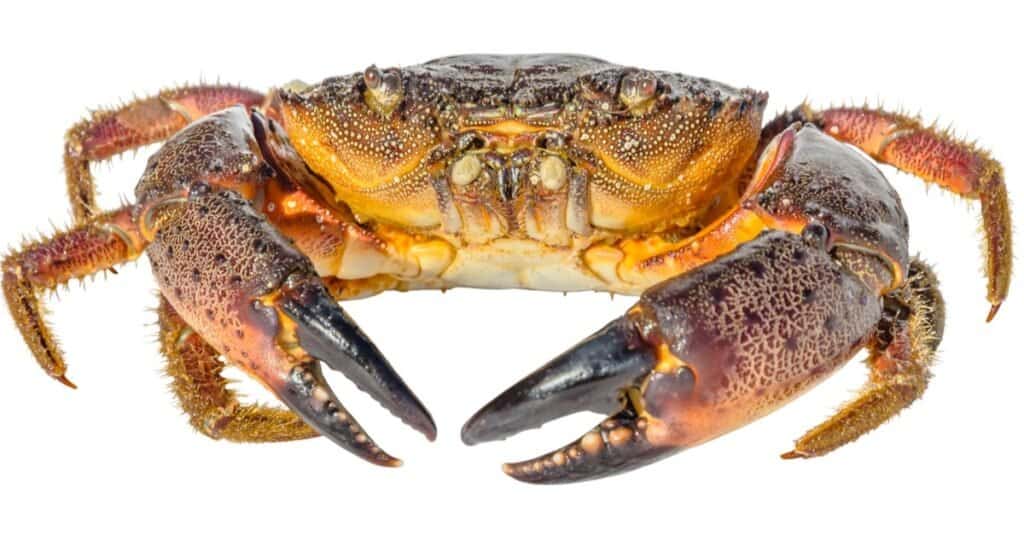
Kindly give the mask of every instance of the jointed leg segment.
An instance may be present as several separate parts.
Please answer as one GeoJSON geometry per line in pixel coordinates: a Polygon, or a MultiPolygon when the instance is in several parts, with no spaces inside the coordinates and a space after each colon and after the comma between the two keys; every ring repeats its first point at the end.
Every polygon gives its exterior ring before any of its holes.
{"type": "Polygon", "coordinates": [[[885,315],[871,344],[868,362],[870,373],[869,382],[856,398],[849,402],[827,421],[810,430],[798,440],[794,449],[781,456],[787,459],[813,457],[826,454],[876,428],[911,404],[923,394],[931,375],[930,369],[935,359],[935,351],[942,336],[944,317],[944,307],[935,276],[925,264],[915,260],[911,265],[908,282],[901,290],[886,297],[885,315]]]}
{"type": "Polygon", "coordinates": [[[67,384],[64,361],[43,319],[38,293],[74,278],[94,273],[138,256],[145,248],[167,305],[162,312],[163,348],[168,355],[176,393],[200,430],[208,435],[244,441],[282,440],[323,435],[370,462],[394,467],[399,461],[380,450],[336,398],[319,370],[321,361],[342,372],[394,414],[432,439],[436,432],[432,418],[377,349],[330,297],[309,260],[252,205],[251,198],[260,194],[276,171],[262,160],[252,121],[253,115],[239,105],[194,123],[155,154],[137,190],[138,204],[88,220],[71,231],[28,246],[4,260],[3,290],[26,340],[47,372],[67,384]],[[295,413],[239,404],[219,376],[221,367],[210,347],[269,388],[295,413]],[[221,158],[215,167],[193,157],[198,153],[221,158]]]}
{"type": "Polygon", "coordinates": [[[45,310],[41,301],[41,294],[73,279],[82,278],[136,258],[140,255],[146,243],[133,214],[133,207],[126,207],[98,216],[68,231],[59,233],[50,239],[30,244],[3,260],[3,289],[9,308],[24,339],[42,368],[52,377],[70,387],[75,387],[65,376],[66,366],[62,353],[45,319],[45,310]]]}
{"type": "Polygon", "coordinates": [[[765,137],[788,122],[801,121],[815,124],[830,136],[858,147],[879,162],[888,164],[968,199],[978,200],[981,205],[985,250],[986,273],[988,280],[987,297],[991,305],[988,320],[993,318],[1007,295],[1012,266],[1011,219],[1002,166],[985,151],[935,128],[923,125],[918,119],[904,115],[871,108],[843,107],[815,110],[805,105],[780,116],[765,127],[765,137]]]}
{"type": "Polygon", "coordinates": [[[193,121],[211,113],[238,104],[255,107],[264,101],[264,95],[244,88],[219,85],[202,85],[162,91],[153,97],[135,100],[116,109],[95,111],[90,117],[72,126],[66,134],[64,160],[68,193],[76,223],[82,222],[98,212],[95,194],[95,182],[90,170],[90,162],[106,160],[118,154],[166,139],[193,121]]]}
{"type": "Polygon", "coordinates": [[[218,359],[218,353],[184,322],[162,296],[158,307],[161,349],[167,359],[167,372],[173,379],[172,388],[195,429],[211,438],[242,442],[262,442],[283,441],[315,437],[320,435],[294,413],[285,409],[240,403],[221,374],[225,364],[218,359]]]}

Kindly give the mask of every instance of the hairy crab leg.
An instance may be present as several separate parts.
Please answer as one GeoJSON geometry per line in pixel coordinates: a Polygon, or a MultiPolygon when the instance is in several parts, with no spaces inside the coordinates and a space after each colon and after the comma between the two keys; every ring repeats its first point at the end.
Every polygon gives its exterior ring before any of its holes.
{"type": "Polygon", "coordinates": [[[284,441],[316,437],[321,435],[290,410],[240,402],[221,374],[225,364],[218,359],[218,352],[185,323],[162,296],[158,310],[161,350],[167,360],[167,374],[172,377],[172,388],[183,410],[189,415],[191,425],[198,431],[211,438],[240,442],[267,442],[284,441]]]}
{"type": "Polygon", "coordinates": [[[251,204],[266,194],[269,181],[283,178],[263,159],[252,116],[243,106],[236,106],[196,121],[173,137],[151,158],[136,188],[137,204],[93,218],[75,228],[12,253],[3,261],[3,288],[12,314],[38,361],[49,374],[68,385],[63,358],[43,318],[39,292],[75,278],[94,273],[147,252],[163,297],[196,335],[270,389],[311,428],[364,459],[380,465],[395,466],[401,462],[379,449],[334,395],[319,369],[321,361],[340,371],[400,419],[433,440],[437,432],[431,416],[373,344],[331,297],[310,261],[251,204]]]}
{"type": "Polygon", "coordinates": [[[3,289],[8,305],[19,331],[41,367],[52,377],[70,387],[76,386],[66,378],[66,364],[61,350],[46,321],[41,295],[45,291],[53,290],[73,279],[79,279],[114,267],[119,264],[133,260],[140,255],[146,244],[135,215],[137,207],[127,206],[120,209],[96,216],[73,228],[37,242],[27,244],[3,260],[3,289]]]}
{"type": "Polygon", "coordinates": [[[984,242],[985,273],[987,277],[987,298],[991,305],[987,320],[993,320],[1007,294],[1012,268],[1012,227],[1009,204],[1002,165],[983,150],[934,127],[924,126],[918,118],[866,107],[843,107],[815,110],[806,105],[781,115],[775,122],[798,120],[817,125],[827,134],[839,140],[855,145],[877,161],[890,165],[966,198],[980,201],[984,242]]]}
{"type": "Polygon", "coordinates": [[[263,94],[240,87],[224,85],[198,85],[165,90],[152,97],[136,99],[115,109],[94,111],[88,118],[77,123],[70,128],[65,137],[64,161],[68,193],[75,221],[82,222],[98,212],[95,183],[90,168],[91,162],[106,160],[118,154],[166,139],[193,121],[211,113],[239,104],[247,107],[260,105],[266,99],[263,94]]]}
{"type": "Polygon", "coordinates": [[[935,352],[943,334],[944,306],[935,276],[923,262],[915,260],[911,265],[908,282],[900,291],[886,296],[884,315],[876,334],[869,344],[870,354],[868,361],[871,371],[868,383],[860,393],[828,420],[812,429],[797,441],[794,449],[782,455],[784,459],[805,458],[820,456],[854,440],[877,427],[910,405],[923,394],[930,378],[930,369],[935,359],[935,352]]]}
{"type": "Polygon", "coordinates": [[[760,157],[738,206],[713,222],[697,235],[681,241],[664,240],[658,236],[624,240],[611,252],[608,246],[596,247],[587,254],[599,255],[620,254],[622,258],[615,275],[631,284],[654,283],[711,261],[768,228],[799,232],[807,217],[777,217],[760,209],[760,199],[774,184],[773,176],[791,152],[795,138],[793,126],[803,123],[816,126],[835,139],[855,145],[877,161],[891,165],[981,204],[987,279],[987,298],[991,305],[988,320],[992,320],[1007,294],[1012,266],[1012,225],[1002,166],[986,152],[906,116],[865,108],[837,108],[817,112],[806,105],[780,115],[765,125],[762,133],[760,157]]]}

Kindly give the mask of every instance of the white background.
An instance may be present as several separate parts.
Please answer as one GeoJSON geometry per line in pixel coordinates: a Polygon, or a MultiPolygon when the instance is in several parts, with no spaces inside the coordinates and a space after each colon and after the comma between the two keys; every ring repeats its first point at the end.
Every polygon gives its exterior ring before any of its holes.
{"type": "MultiPolygon", "coordinates": [[[[922,401],[875,433],[822,459],[784,462],[778,458],[805,429],[823,419],[862,383],[865,369],[855,361],[827,383],[776,413],[726,437],[628,475],[572,486],[540,487],[520,484],[502,475],[499,462],[524,458],[566,443],[599,419],[579,414],[505,442],[467,448],[457,436],[464,419],[502,389],[624,310],[633,299],[603,295],[460,290],[387,295],[345,305],[429,407],[439,424],[440,438],[433,445],[400,424],[337,375],[331,377],[342,398],[385,448],[407,461],[401,469],[382,469],[360,461],[323,439],[275,445],[240,445],[210,440],[192,431],[169,392],[155,341],[154,287],[147,261],[69,290],[52,303],[54,325],[67,351],[74,392],[40,372],[5,312],[0,321],[0,532],[239,532],[352,533],[415,530],[493,533],[638,533],[778,532],[885,533],[898,530],[1020,533],[1024,356],[1021,351],[1024,281],[1018,280],[997,321],[987,326],[976,207],[889,169],[912,220],[912,247],[937,265],[948,304],[947,334],[933,383],[922,401]]],[[[910,110],[977,139],[1004,163],[1012,200],[1024,200],[1019,15],[975,0],[946,9],[932,3],[916,8],[887,3],[740,4],[623,2],[564,6],[556,2],[450,5],[434,0],[409,9],[391,1],[315,7],[289,1],[221,8],[216,2],[108,5],[92,1],[56,6],[22,2],[0,8],[2,208],[0,212],[0,247],[69,222],[60,161],[63,132],[88,109],[183,82],[220,79],[262,89],[297,78],[312,81],[377,65],[408,65],[443,55],[476,52],[577,52],[649,68],[680,71],[771,91],[769,115],[807,98],[819,105],[867,100],[910,110]]],[[[142,158],[99,167],[103,201],[108,208],[130,192],[143,164],[142,158]]]]}

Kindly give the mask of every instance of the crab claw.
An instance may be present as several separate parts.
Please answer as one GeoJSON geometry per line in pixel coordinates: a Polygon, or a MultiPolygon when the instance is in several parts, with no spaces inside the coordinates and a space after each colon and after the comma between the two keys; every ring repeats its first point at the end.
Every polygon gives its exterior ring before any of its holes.
{"type": "Polygon", "coordinates": [[[537,483],[560,483],[594,479],[639,467],[675,452],[678,448],[653,445],[645,436],[646,418],[640,415],[630,398],[656,365],[656,352],[641,336],[632,318],[628,315],[612,322],[505,391],[475,414],[463,427],[462,440],[470,445],[485,441],[498,440],[566,415],[582,411],[614,414],[578,440],[549,453],[527,461],[503,465],[507,474],[522,481],[537,483]]]}
{"type": "Polygon", "coordinates": [[[370,340],[330,297],[312,263],[238,192],[201,185],[193,186],[184,200],[173,199],[176,210],[162,221],[148,252],[163,295],[192,329],[236,366],[268,388],[316,431],[369,462],[396,467],[400,461],[381,451],[336,398],[320,373],[321,361],[342,373],[402,420],[431,439],[437,435],[431,416],[370,340]]]}
{"type": "Polygon", "coordinates": [[[321,284],[309,282],[300,284],[290,289],[278,303],[280,310],[295,322],[297,340],[302,349],[335,370],[340,372],[403,422],[422,433],[431,441],[435,440],[437,431],[431,415],[371,341],[345,312],[331,298],[321,284]]]}
{"type": "Polygon", "coordinates": [[[638,468],[678,452],[682,448],[653,444],[646,438],[647,419],[637,415],[633,408],[627,407],[604,421],[577,440],[561,448],[530,460],[504,464],[503,469],[506,474],[520,481],[531,483],[568,483],[601,478],[638,468]]]}
{"type": "Polygon", "coordinates": [[[358,422],[346,411],[324,379],[318,361],[309,361],[294,365],[283,382],[271,386],[281,401],[321,434],[355,455],[374,464],[395,467],[400,466],[402,462],[379,448],[362,429],[358,422]]]}
{"type": "Polygon", "coordinates": [[[621,407],[621,391],[634,384],[653,367],[654,355],[624,319],[620,318],[610,323],[580,343],[512,386],[481,409],[462,428],[462,441],[468,445],[502,439],[526,430],[538,427],[554,419],[581,411],[590,411],[607,414],[621,407]]]}
{"type": "Polygon", "coordinates": [[[330,297],[316,275],[301,269],[286,278],[279,288],[259,299],[242,313],[242,328],[252,334],[249,350],[236,361],[271,389],[279,399],[322,435],[363,459],[382,466],[399,466],[401,461],[382,451],[338,400],[321,373],[321,362],[343,373],[357,386],[406,423],[425,434],[431,441],[437,435],[432,417],[367,337],[330,297]]]}
{"type": "Polygon", "coordinates": [[[770,230],[707,265],[648,288],[627,313],[499,396],[467,423],[462,435],[467,443],[500,438],[574,411],[610,409],[617,396],[619,405],[606,420],[574,442],[535,459],[505,465],[505,473],[519,480],[534,483],[562,483],[603,477],[630,470],[723,435],[773,411],[829,375],[854,355],[880,319],[880,306],[861,279],[832,258],[815,231],[803,236],[770,230]]]}

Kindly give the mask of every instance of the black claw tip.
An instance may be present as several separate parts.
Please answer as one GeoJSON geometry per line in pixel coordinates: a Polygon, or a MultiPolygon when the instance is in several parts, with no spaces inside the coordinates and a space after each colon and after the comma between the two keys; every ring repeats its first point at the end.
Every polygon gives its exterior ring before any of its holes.
{"type": "Polygon", "coordinates": [[[319,364],[315,362],[308,362],[294,366],[282,385],[276,389],[279,398],[316,430],[345,449],[365,460],[378,465],[394,467],[402,465],[400,460],[388,454],[378,447],[351,414],[346,411],[322,376],[319,364]]]}
{"type": "Polygon", "coordinates": [[[462,428],[462,440],[468,445],[505,438],[522,431],[538,427],[547,422],[566,415],[586,410],[607,414],[620,408],[619,391],[650,371],[654,362],[653,353],[638,337],[627,319],[617,319],[597,332],[514,385],[477,412],[462,428]]]}
{"type": "Polygon", "coordinates": [[[319,284],[301,283],[291,289],[289,294],[281,302],[281,309],[296,322],[299,345],[312,356],[345,375],[348,379],[409,426],[419,431],[432,441],[436,439],[436,426],[430,414],[373,343],[327,293],[319,284]]]}

